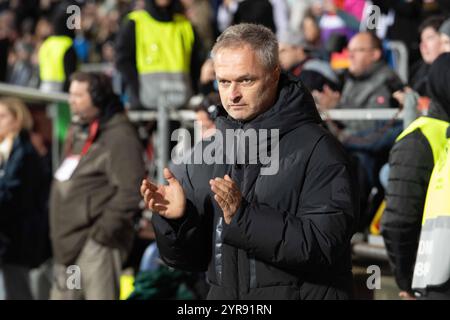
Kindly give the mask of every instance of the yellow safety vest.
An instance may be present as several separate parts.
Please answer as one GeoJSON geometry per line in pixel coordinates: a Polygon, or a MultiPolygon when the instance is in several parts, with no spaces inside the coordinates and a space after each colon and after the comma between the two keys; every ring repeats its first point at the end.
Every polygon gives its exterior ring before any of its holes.
{"type": "Polygon", "coordinates": [[[446,143],[446,131],[449,123],[445,121],[436,119],[430,117],[422,116],[414,121],[397,137],[396,142],[400,140],[417,129],[421,130],[422,133],[426,138],[432,149],[434,163],[438,160],[440,154],[444,148],[446,143]]]}
{"type": "MultiPolygon", "coordinates": [[[[422,116],[414,121],[396,138],[396,142],[402,139],[409,134],[418,129],[423,133],[431,147],[433,156],[433,161],[435,163],[444,149],[446,142],[445,136],[447,128],[449,124],[448,122],[424,116],[422,116]]],[[[386,206],[386,202],[383,201],[376,213],[371,223],[370,228],[371,233],[377,235],[381,234],[380,226],[380,222],[386,206]]]]}
{"type": "Polygon", "coordinates": [[[161,96],[164,97],[166,103],[170,106],[179,106],[185,103],[189,97],[190,93],[190,86],[189,77],[191,57],[194,41],[194,34],[192,26],[188,20],[182,15],[174,15],[173,21],[166,22],[162,22],[155,19],[145,10],[139,10],[131,13],[126,17],[135,22],[136,52],[136,66],[139,74],[140,96],[141,103],[147,107],[156,107],[161,101],[161,96]]]}
{"type": "Polygon", "coordinates": [[[73,41],[70,37],[66,36],[50,36],[43,42],[39,50],[39,57],[40,77],[42,82],[49,82],[64,83],[66,79],[66,75],[64,69],[64,56],[68,49],[73,45],[73,41]]]}
{"type": "Polygon", "coordinates": [[[189,72],[191,52],[194,40],[194,35],[192,27],[189,21],[181,15],[175,15],[173,22],[162,22],[155,19],[145,10],[139,10],[129,14],[128,19],[135,21],[136,53],[137,69],[140,74],[160,72],[189,72]]]}
{"type": "Polygon", "coordinates": [[[430,286],[438,286],[447,282],[450,278],[450,252],[448,245],[450,242],[450,137],[447,137],[444,148],[435,164],[428,187],[423,216],[422,225],[414,272],[412,287],[415,289],[424,289],[430,286]]]}

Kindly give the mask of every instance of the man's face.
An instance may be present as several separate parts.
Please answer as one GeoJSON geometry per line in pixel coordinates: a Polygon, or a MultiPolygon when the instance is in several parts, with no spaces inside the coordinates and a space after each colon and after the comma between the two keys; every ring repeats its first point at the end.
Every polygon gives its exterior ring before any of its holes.
{"type": "Polygon", "coordinates": [[[71,111],[73,116],[78,116],[81,123],[89,123],[97,117],[99,113],[99,109],[94,106],[91,97],[89,93],[88,86],[89,86],[88,82],[72,81],[70,85],[69,92],[69,102],[71,111]]]}
{"type": "Polygon", "coordinates": [[[167,7],[171,4],[172,0],[155,0],[155,4],[159,7],[167,7]]]}
{"type": "Polygon", "coordinates": [[[432,27],[428,27],[423,30],[421,34],[420,51],[423,59],[425,63],[430,64],[438,57],[441,52],[441,45],[439,33],[432,27]]]}
{"type": "Polygon", "coordinates": [[[349,56],[350,63],[349,70],[351,74],[357,76],[362,74],[369,70],[372,65],[382,56],[380,50],[373,48],[371,43],[370,36],[366,34],[356,34],[350,41],[348,46],[349,56]]]}
{"type": "Polygon", "coordinates": [[[271,107],[275,101],[279,76],[279,69],[278,67],[273,70],[267,70],[262,64],[256,54],[249,45],[244,45],[239,47],[219,49],[214,60],[214,64],[216,75],[219,85],[219,91],[222,104],[229,115],[236,120],[250,120],[262,113],[271,107]]]}
{"type": "Polygon", "coordinates": [[[279,47],[279,56],[280,64],[283,70],[288,70],[305,59],[305,57],[302,49],[285,43],[280,42],[279,47]]]}

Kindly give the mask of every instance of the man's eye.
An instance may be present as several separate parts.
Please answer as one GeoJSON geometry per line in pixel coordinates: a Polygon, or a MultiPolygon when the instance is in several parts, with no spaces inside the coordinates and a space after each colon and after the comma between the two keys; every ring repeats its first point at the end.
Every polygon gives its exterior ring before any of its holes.
{"type": "Polygon", "coordinates": [[[219,84],[223,86],[229,85],[231,83],[229,81],[223,80],[219,80],[219,84]]]}
{"type": "Polygon", "coordinates": [[[250,79],[246,79],[242,80],[242,83],[245,84],[251,84],[252,82],[252,80],[250,79]]]}

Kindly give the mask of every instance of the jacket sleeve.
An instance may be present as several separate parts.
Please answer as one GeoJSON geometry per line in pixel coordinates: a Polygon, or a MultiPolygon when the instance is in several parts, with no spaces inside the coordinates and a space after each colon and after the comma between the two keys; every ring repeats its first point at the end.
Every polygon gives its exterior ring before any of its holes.
{"type": "Polygon", "coordinates": [[[126,20],[118,33],[116,43],[116,66],[128,87],[130,94],[130,102],[134,108],[139,103],[139,82],[136,59],[135,28],[135,23],[131,20],[126,20]]]}
{"type": "Polygon", "coordinates": [[[354,193],[350,167],[347,161],[329,161],[343,152],[331,137],[325,135],[318,143],[310,158],[306,171],[305,179],[300,196],[300,205],[296,214],[285,212],[264,203],[243,203],[239,211],[230,224],[224,227],[224,242],[243,249],[258,259],[282,268],[297,272],[302,271],[310,271],[319,268],[329,269],[334,266],[339,259],[345,258],[345,254],[350,251],[350,239],[353,233],[357,212],[356,197],[354,193]]]}
{"type": "Polygon", "coordinates": [[[106,166],[106,172],[108,183],[114,187],[116,191],[114,195],[109,201],[101,216],[96,220],[91,230],[91,237],[96,241],[102,244],[121,248],[129,239],[130,231],[133,226],[133,216],[141,211],[139,205],[141,198],[139,187],[145,175],[145,171],[142,146],[134,132],[130,130],[118,135],[114,142],[110,144],[110,152],[106,166]]]}
{"type": "Polygon", "coordinates": [[[191,55],[190,66],[190,78],[192,86],[193,93],[196,94],[199,92],[199,86],[198,86],[200,78],[201,68],[203,64],[206,59],[206,55],[205,50],[202,44],[201,39],[198,35],[194,28],[194,42],[191,55]]]}
{"type": "Polygon", "coordinates": [[[185,215],[181,218],[177,220],[166,219],[157,214],[153,214],[152,221],[156,235],[156,239],[161,256],[164,262],[171,267],[189,271],[206,271],[211,255],[210,245],[211,241],[208,237],[208,232],[212,227],[209,220],[203,215],[201,215],[194,204],[194,190],[189,177],[188,168],[185,164],[177,168],[171,167],[171,169],[177,179],[182,185],[186,198],[186,206],[185,215]]]}
{"type": "Polygon", "coordinates": [[[398,286],[403,290],[410,291],[412,282],[413,270],[420,232],[426,193],[434,162],[431,148],[426,139],[418,129],[397,142],[392,149],[389,162],[390,168],[388,188],[386,194],[386,209],[381,220],[381,229],[391,266],[398,286]]]}
{"type": "Polygon", "coordinates": [[[63,64],[64,66],[64,70],[66,77],[66,81],[65,81],[63,90],[66,92],[68,91],[70,83],[70,76],[77,70],[78,66],[76,51],[72,45],[67,51],[64,56],[63,64]]]}
{"type": "Polygon", "coordinates": [[[25,156],[23,149],[17,149],[12,152],[10,157],[4,174],[0,179],[0,221],[7,218],[6,215],[11,211],[10,209],[13,204],[14,206],[15,199],[22,186],[22,177],[24,168],[25,156]]]}

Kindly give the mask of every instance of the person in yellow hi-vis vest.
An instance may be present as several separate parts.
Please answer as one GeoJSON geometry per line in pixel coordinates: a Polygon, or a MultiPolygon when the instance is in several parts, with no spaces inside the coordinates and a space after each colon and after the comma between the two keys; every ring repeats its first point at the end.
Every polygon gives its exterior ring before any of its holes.
{"type": "Polygon", "coordinates": [[[54,33],[44,41],[39,49],[38,57],[39,61],[40,81],[40,90],[47,92],[59,92],[68,90],[69,79],[71,74],[76,71],[77,65],[77,58],[75,50],[73,46],[74,30],[67,28],[67,20],[70,16],[66,11],[68,5],[62,5],[57,8],[52,21],[54,33]]]}
{"type": "Polygon", "coordinates": [[[388,186],[386,192],[386,209],[381,219],[381,230],[389,258],[390,264],[398,286],[401,290],[400,296],[406,299],[413,298],[412,282],[414,265],[418,245],[424,205],[429,181],[435,163],[444,149],[446,142],[446,132],[450,115],[450,92],[447,87],[450,82],[450,54],[442,54],[430,67],[428,82],[429,93],[432,101],[428,115],[418,118],[407,128],[400,135],[391,151],[389,162],[390,168],[388,186]]]}
{"type": "Polygon", "coordinates": [[[422,225],[413,278],[412,289],[417,290],[416,295],[424,299],[441,299],[450,300],[450,252],[448,245],[450,242],[450,201],[449,197],[450,193],[450,125],[447,131],[447,142],[445,147],[445,151],[441,153],[440,157],[433,170],[428,188],[423,217],[422,225]]]}
{"type": "Polygon", "coordinates": [[[117,38],[116,49],[117,55],[116,66],[121,73],[127,86],[131,108],[156,108],[162,100],[171,107],[180,107],[186,104],[198,82],[202,60],[203,52],[190,22],[181,14],[177,13],[178,0],[146,0],[145,10],[137,10],[128,14],[117,38]]]}

